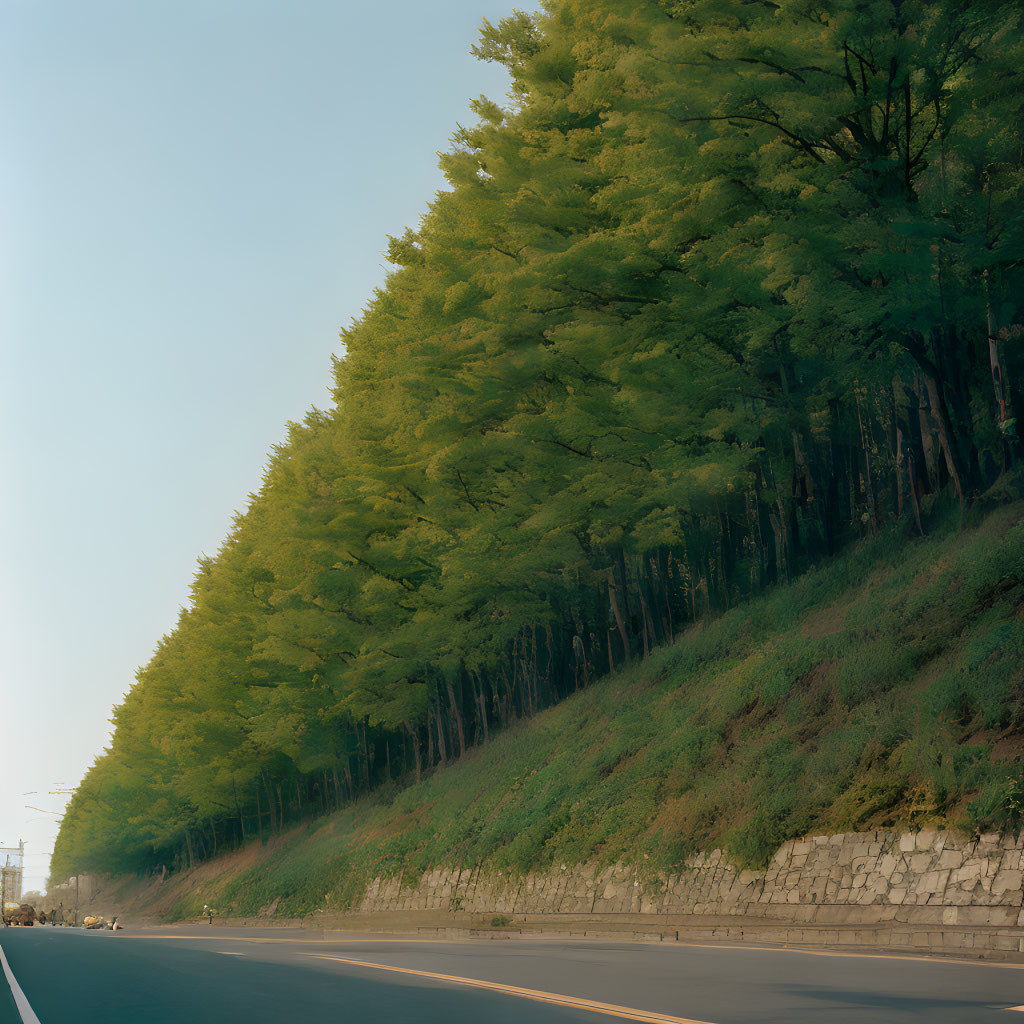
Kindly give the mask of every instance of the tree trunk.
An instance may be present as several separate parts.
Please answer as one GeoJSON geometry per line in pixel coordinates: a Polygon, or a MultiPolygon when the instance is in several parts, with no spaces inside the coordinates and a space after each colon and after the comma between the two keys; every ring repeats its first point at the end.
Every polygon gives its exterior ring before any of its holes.
{"type": "Polygon", "coordinates": [[[261,775],[268,798],[268,807],[270,822],[270,831],[272,835],[275,830],[275,812],[273,796],[265,774],[261,768],[261,775]]]}
{"type": "Polygon", "coordinates": [[[630,648],[627,630],[616,596],[616,587],[613,568],[608,568],[607,573],[608,594],[611,608],[623,647],[624,655],[624,662],[628,664],[630,660],[630,648]]]}
{"type": "Polygon", "coordinates": [[[855,386],[855,393],[858,421],[865,467],[865,491],[868,507],[868,512],[872,536],[877,533],[878,525],[878,512],[875,499],[869,448],[867,441],[861,409],[859,395],[855,386]]]}
{"type": "Polygon", "coordinates": [[[842,458],[839,448],[840,426],[839,401],[833,397],[829,401],[829,469],[826,488],[825,506],[821,515],[825,539],[826,552],[831,556],[837,553],[840,541],[841,527],[839,484],[842,478],[841,467],[842,458]]]}
{"type": "Polygon", "coordinates": [[[667,617],[666,623],[668,640],[670,644],[674,643],[674,629],[670,596],[668,583],[671,572],[671,551],[666,551],[665,571],[663,577],[663,583],[665,606],[667,617]]]}
{"type": "Polygon", "coordinates": [[[648,618],[646,604],[644,597],[642,583],[638,587],[638,593],[641,609],[642,640],[643,646],[643,657],[646,658],[650,655],[651,644],[648,627],[648,618]]]}
{"type": "Polygon", "coordinates": [[[422,777],[421,751],[419,735],[417,730],[407,723],[403,723],[412,741],[414,754],[416,777],[418,783],[422,777]]]}
{"type": "Polygon", "coordinates": [[[1010,420],[1012,418],[1008,412],[1008,395],[1003,364],[1001,358],[999,341],[995,326],[991,303],[988,272],[986,268],[984,274],[985,282],[988,347],[991,374],[996,404],[999,428],[1002,436],[1003,460],[1003,470],[1008,468],[1014,457],[1016,432],[1010,420]]]}
{"type": "Polygon", "coordinates": [[[456,726],[456,733],[458,741],[458,755],[461,757],[465,752],[465,735],[463,722],[452,683],[450,679],[446,677],[446,684],[450,702],[456,726]]]}
{"type": "Polygon", "coordinates": [[[479,689],[480,713],[480,717],[483,733],[483,739],[484,745],[488,743],[489,739],[488,718],[486,702],[485,685],[483,679],[478,677],[479,689]]]}
{"type": "MultiPolygon", "coordinates": [[[[355,797],[355,793],[350,763],[350,758],[346,754],[343,764],[343,769],[346,785],[346,793],[347,799],[351,801],[355,797]]],[[[342,798],[340,790],[340,782],[337,769],[337,757],[332,768],[332,772],[335,791],[335,807],[339,809],[342,805],[342,798]]]]}
{"type": "Polygon", "coordinates": [[[438,708],[438,712],[435,717],[435,722],[437,730],[438,746],[439,759],[442,764],[447,762],[448,757],[443,725],[443,715],[442,717],[439,701],[438,708]]]}
{"type": "Polygon", "coordinates": [[[954,448],[947,414],[938,383],[933,375],[925,374],[925,382],[933,417],[936,425],[940,446],[944,454],[947,467],[961,505],[964,503],[964,489],[962,483],[962,477],[958,464],[958,456],[954,448]]]}
{"type": "Polygon", "coordinates": [[[915,374],[914,383],[914,389],[917,400],[917,408],[922,450],[924,458],[925,481],[920,481],[927,484],[927,488],[930,493],[937,491],[939,486],[938,461],[935,453],[934,428],[933,423],[927,415],[927,405],[920,381],[920,377],[915,374]]]}

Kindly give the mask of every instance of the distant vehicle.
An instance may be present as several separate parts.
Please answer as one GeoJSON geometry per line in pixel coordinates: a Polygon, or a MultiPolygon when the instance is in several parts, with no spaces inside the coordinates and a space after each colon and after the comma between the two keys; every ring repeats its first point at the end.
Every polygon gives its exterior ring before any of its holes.
{"type": "Polygon", "coordinates": [[[90,916],[83,918],[83,928],[90,930],[122,930],[123,926],[118,923],[117,915],[113,916],[109,922],[102,916],[90,916]]]}
{"type": "Polygon", "coordinates": [[[37,916],[35,908],[31,904],[25,903],[18,904],[9,902],[3,905],[3,926],[33,926],[37,916]]]}

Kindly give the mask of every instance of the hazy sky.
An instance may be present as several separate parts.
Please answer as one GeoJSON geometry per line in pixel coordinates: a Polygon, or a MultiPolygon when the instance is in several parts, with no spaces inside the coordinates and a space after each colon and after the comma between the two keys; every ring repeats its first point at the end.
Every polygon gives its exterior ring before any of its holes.
{"type": "Polygon", "coordinates": [[[339,351],[338,328],[357,314],[384,275],[384,238],[414,224],[443,180],[435,161],[457,123],[471,119],[467,100],[482,93],[502,101],[508,83],[504,72],[469,55],[482,16],[494,21],[510,12],[515,0],[396,0],[382,5],[342,0],[0,0],[0,537],[0,692],[4,713],[0,758],[0,846],[27,840],[27,888],[43,885],[64,797],[49,791],[73,787],[109,739],[109,714],[178,614],[199,553],[213,553],[259,479],[268,449],[311,404],[327,405],[331,353],[339,351]]]}

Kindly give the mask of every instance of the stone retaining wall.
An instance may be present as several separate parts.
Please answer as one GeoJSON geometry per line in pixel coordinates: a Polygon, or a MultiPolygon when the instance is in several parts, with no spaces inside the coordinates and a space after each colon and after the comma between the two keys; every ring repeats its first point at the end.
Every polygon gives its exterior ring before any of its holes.
{"type": "Polygon", "coordinates": [[[765,871],[737,870],[719,850],[692,858],[683,872],[661,877],[645,874],[642,867],[619,864],[609,867],[556,865],[550,870],[515,877],[468,866],[439,868],[416,878],[375,879],[353,911],[361,914],[426,911],[516,915],[593,915],[626,914],[741,916],[823,924],[859,924],[888,921],[921,924],[1012,927],[1024,926],[1024,838],[991,834],[968,840],[948,831],[927,829],[914,833],[881,831],[812,837],[784,844],[765,871]]]}

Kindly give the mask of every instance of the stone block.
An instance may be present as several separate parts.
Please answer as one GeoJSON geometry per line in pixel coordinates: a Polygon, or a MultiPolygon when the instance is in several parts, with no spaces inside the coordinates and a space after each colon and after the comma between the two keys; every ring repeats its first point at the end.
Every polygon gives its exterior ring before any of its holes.
{"type": "Polygon", "coordinates": [[[920,893],[941,893],[945,890],[949,877],[950,872],[947,870],[935,870],[926,872],[919,880],[914,890],[920,893]]]}
{"type": "Polygon", "coordinates": [[[1022,879],[1024,875],[1020,869],[1015,870],[1002,870],[997,873],[992,881],[991,891],[993,895],[998,895],[1009,892],[1020,892],[1022,888],[1022,879]]]}
{"type": "Polygon", "coordinates": [[[972,899],[971,893],[961,888],[948,887],[942,897],[945,904],[955,906],[966,906],[970,904],[972,899]]]}
{"type": "Polygon", "coordinates": [[[999,871],[1013,870],[1017,870],[1021,868],[1021,855],[1019,851],[1011,848],[1005,851],[999,861],[999,871]]]}
{"type": "Polygon", "coordinates": [[[933,855],[930,851],[913,854],[909,859],[910,870],[914,873],[924,873],[928,871],[932,863],[933,855]]]}
{"type": "Polygon", "coordinates": [[[878,873],[887,879],[891,879],[896,868],[898,861],[897,857],[892,854],[885,854],[880,857],[876,869],[878,873]]]}
{"type": "Polygon", "coordinates": [[[902,853],[910,853],[914,851],[915,847],[915,836],[911,833],[904,833],[900,836],[899,843],[899,848],[902,853]]]}
{"type": "Polygon", "coordinates": [[[983,865],[977,860],[970,860],[952,872],[951,877],[952,884],[962,885],[968,882],[971,888],[982,875],[983,865]]]}
{"type": "Polygon", "coordinates": [[[992,846],[998,846],[1001,838],[1001,834],[994,832],[981,834],[979,838],[979,843],[983,845],[992,846]]]}

